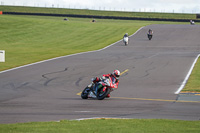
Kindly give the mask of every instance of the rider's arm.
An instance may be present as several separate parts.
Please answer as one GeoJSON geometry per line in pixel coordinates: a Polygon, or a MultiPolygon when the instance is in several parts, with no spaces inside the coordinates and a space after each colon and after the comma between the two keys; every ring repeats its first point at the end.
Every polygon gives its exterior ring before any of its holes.
{"type": "Polygon", "coordinates": [[[94,83],[99,82],[101,79],[99,77],[95,77],[91,79],[94,83]]]}
{"type": "Polygon", "coordinates": [[[109,77],[110,77],[111,74],[104,74],[103,77],[106,77],[104,78],[109,77]]]}
{"type": "Polygon", "coordinates": [[[119,80],[117,78],[115,85],[116,90],[118,88],[119,80]]]}

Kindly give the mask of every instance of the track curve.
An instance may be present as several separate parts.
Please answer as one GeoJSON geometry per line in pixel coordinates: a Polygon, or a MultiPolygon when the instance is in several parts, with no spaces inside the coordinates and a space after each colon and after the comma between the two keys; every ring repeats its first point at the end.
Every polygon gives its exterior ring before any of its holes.
{"type": "Polygon", "coordinates": [[[199,36],[200,32],[200,25],[151,25],[143,28],[130,38],[129,46],[124,46],[121,40],[112,46],[100,51],[85,53],[49,61],[10,71],[5,72],[0,74],[0,123],[11,123],[37,121],[47,121],[67,119],[78,119],[96,117],[133,118],[159,118],[189,120],[200,120],[200,101],[177,101],[179,95],[174,94],[182,83],[197,55],[200,54],[200,40],[199,36]],[[81,92],[88,83],[89,85],[91,77],[100,76],[103,74],[112,72],[114,69],[118,69],[122,72],[128,69],[120,78],[119,89],[111,93],[111,98],[102,101],[96,100],[82,100],[77,93],[81,92]],[[145,34],[149,28],[154,29],[154,36],[150,42],[145,34]]]}

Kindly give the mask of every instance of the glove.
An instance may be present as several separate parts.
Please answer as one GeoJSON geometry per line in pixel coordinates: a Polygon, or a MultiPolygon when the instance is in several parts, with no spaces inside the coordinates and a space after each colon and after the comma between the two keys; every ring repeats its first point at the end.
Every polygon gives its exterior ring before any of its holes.
{"type": "Polygon", "coordinates": [[[101,80],[97,77],[95,77],[91,79],[94,83],[99,82],[101,80]]]}
{"type": "Polygon", "coordinates": [[[104,80],[107,78],[103,76],[102,77],[101,79],[104,80]]]}
{"type": "Polygon", "coordinates": [[[95,76],[94,78],[91,78],[91,81],[94,81],[95,80],[95,76]]]}

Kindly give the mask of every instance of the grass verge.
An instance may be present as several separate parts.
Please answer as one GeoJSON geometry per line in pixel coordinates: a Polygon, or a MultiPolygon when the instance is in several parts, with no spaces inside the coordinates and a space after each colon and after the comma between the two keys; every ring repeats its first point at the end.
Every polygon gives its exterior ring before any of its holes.
{"type": "Polygon", "coordinates": [[[200,92],[200,70],[199,72],[200,68],[200,60],[198,59],[195,65],[195,67],[194,67],[189,79],[188,80],[188,81],[183,90],[181,91],[184,92],[200,92]]]}
{"type": "Polygon", "coordinates": [[[0,131],[4,133],[89,133],[87,132],[94,133],[100,133],[104,132],[115,133],[199,133],[200,131],[200,121],[186,121],[176,120],[148,119],[102,119],[98,120],[94,119],[95,120],[89,120],[75,121],[77,120],[72,121],[66,120],[58,122],[33,122],[29,123],[7,124],[0,124],[0,131]]]}

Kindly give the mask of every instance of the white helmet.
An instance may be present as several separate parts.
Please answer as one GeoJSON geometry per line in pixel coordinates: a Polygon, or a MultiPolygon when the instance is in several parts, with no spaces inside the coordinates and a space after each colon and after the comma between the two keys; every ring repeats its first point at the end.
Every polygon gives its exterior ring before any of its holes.
{"type": "Polygon", "coordinates": [[[120,75],[120,71],[118,70],[114,70],[113,75],[114,75],[116,79],[118,79],[120,75]]]}

